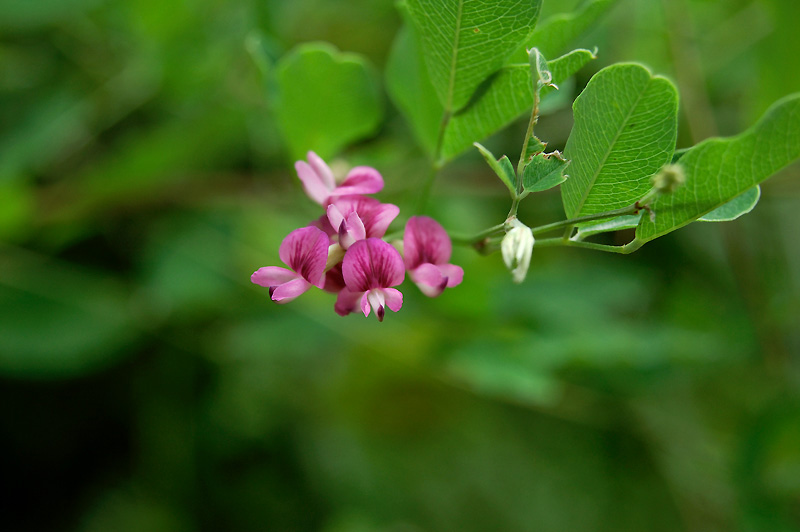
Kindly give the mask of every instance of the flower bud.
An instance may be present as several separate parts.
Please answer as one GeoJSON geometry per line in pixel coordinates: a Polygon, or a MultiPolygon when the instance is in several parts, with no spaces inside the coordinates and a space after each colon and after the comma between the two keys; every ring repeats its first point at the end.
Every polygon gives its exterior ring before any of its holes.
{"type": "Polygon", "coordinates": [[[651,177],[651,182],[653,187],[659,194],[669,194],[674,192],[685,183],[686,177],[683,169],[680,164],[668,164],[661,168],[659,172],[651,177]]]}
{"type": "Polygon", "coordinates": [[[526,226],[515,218],[509,222],[512,227],[508,230],[501,243],[501,250],[504,262],[512,275],[512,278],[515,283],[520,283],[525,279],[529,266],[535,240],[530,228],[526,226]]]}

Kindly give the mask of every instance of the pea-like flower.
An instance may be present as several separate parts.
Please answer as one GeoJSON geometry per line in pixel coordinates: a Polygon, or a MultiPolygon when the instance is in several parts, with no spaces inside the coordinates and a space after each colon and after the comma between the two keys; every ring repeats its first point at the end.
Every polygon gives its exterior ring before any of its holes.
{"type": "Polygon", "coordinates": [[[370,309],[374,310],[379,321],[383,321],[386,306],[395,313],[402,307],[403,299],[402,293],[393,287],[403,283],[405,272],[402,257],[394,247],[379,238],[368,238],[353,243],[346,252],[342,264],[342,274],[346,287],[340,291],[334,309],[339,315],[346,315],[360,307],[365,316],[369,316],[370,309]]]}
{"type": "Polygon", "coordinates": [[[461,267],[449,263],[452,252],[452,243],[447,233],[439,223],[428,217],[420,216],[410,218],[406,224],[403,240],[403,249],[405,266],[412,280],[424,294],[430,297],[435,297],[441,294],[446,287],[454,287],[462,282],[464,273],[461,267]]]}
{"type": "Polygon", "coordinates": [[[311,226],[293,230],[283,241],[279,249],[280,259],[292,269],[273,266],[261,267],[251,275],[251,282],[269,288],[269,293],[272,300],[281,303],[289,302],[308,290],[312,285],[323,289],[325,282],[325,276],[324,272],[328,256],[329,238],[325,232],[316,227],[311,226]]]}
{"type": "Polygon", "coordinates": [[[375,199],[357,195],[349,195],[334,199],[327,208],[327,218],[331,228],[338,233],[338,241],[342,248],[347,249],[356,241],[374,237],[379,238],[384,236],[389,226],[399,213],[399,208],[395,205],[382,203],[375,199]]]}
{"type": "Polygon", "coordinates": [[[358,194],[369,194],[376,193],[383,189],[384,183],[382,176],[376,169],[364,166],[355,167],[351,169],[342,183],[337,184],[333,173],[329,166],[313,151],[309,151],[307,155],[308,161],[296,161],[295,167],[299,177],[308,196],[314,201],[324,206],[328,205],[332,199],[340,196],[358,194]]]}

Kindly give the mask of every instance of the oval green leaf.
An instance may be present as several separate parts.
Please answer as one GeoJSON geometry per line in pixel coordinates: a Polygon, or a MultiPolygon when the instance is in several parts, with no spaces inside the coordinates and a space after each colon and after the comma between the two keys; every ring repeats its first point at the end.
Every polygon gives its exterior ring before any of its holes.
{"type": "Polygon", "coordinates": [[[561,188],[565,212],[569,218],[608,211],[630,205],[646,194],[650,188],[649,177],[672,159],[677,135],[678,96],[674,85],[664,77],[654,76],[643,66],[636,64],[617,64],[603,69],[595,75],[573,105],[575,123],[565,149],[565,157],[571,161],[570,178],[561,188]]]}

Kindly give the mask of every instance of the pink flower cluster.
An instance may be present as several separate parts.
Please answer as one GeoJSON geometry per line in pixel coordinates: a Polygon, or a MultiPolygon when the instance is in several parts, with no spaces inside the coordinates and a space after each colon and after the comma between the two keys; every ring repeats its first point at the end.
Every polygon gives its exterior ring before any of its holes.
{"type": "Polygon", "coordinates": [[[380,322],[384,318],[386,306],[395,313],[402,307],[403,295],[396,287],[404,281],[406,272],[425,295],[436,298],[445,288],[459,285],[463,278],[463,268],[449,263],[452,250],[450,238],[440,224],[427,216],[411,217],[406,224],[402,244],[403,254],[394,246],[382,240],[389,226],[399,213],[399,207],[365,196],[381,191],[384,185],[383,178],[377,170],[363,166],[352,168],[342,183],[337,184],[333,173],[326,163],[313,152],[308,152],[308,161],[298,161],[295,166],[299,177],[308,196],[325,209],[325,214],[305,227],[294,230],[284,239],[279,249],[279,257],[289,268],[270,266],[260,268],[251,275],[251,282],[269,289],[271,299],[279,303],[289,302],[314,286],[337,294],[334,310],[343,316],[360,309],[367,317],[373,309],[380,322]]]}

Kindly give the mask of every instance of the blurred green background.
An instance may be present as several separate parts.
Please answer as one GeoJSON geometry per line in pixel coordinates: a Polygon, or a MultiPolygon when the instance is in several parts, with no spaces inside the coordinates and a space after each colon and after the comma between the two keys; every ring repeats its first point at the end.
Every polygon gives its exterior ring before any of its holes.
{"type": "MultiPolygon", "coordinates": [[[[298,186],[290,150],[277,127],[270,66],[300,42],[323,41],[369,58],[379,83],[400,18],[390,0],[118,0],[0,0],[0,529],[7,531],[522,531],[800,531],[800,166],[795,164],[767,182],[756,211],[730,224],[693,224],[626,257],[554,248],[535,250],[528,281],[513,286],[498,255],[484,257],[456,248],[454,258],[466,271],[464,284],[431,301],[406,284],[404,308],[381,323],[356,315],[337,317],[331,296],[318,290],[280,307],[248,279],[257,267],[280,264],[277,249],[285,234],[320,214],[298,186]]],[[[600,48],[599,57],[562,90],[574,97],[594,71],[616,61],[640,61],[675,80],[682,94],[680,146],[744,130],[777,98],[800,90],[800,4],[792,0],[620,0],[608,16],[576,45],[600,48]]],[[[380,199],[397,203],[408,217],[428,164],[399,112],[382,90],[382,118],[377,130],[340,154],[343,162],[376,166],[388,183],[380,199]]],[[[476,153],[463,156],[447,166],[434,188],[435,216],[447,227],[464,234],[501,222],[508,208],[507,194],[476,153]]],[[[561,219],[558,192],[523,203],[522,219],[532,225],[561,219]]],[[[540,120],[539,136],[562,148],[572,122],[569,108],[554,109],[540,120]]],[[[487,141],[494,153],[518,153],[525,122],[487,141]]],[[[545,0],[543,16],[569,10],[579,2],[545,0]]]]}

